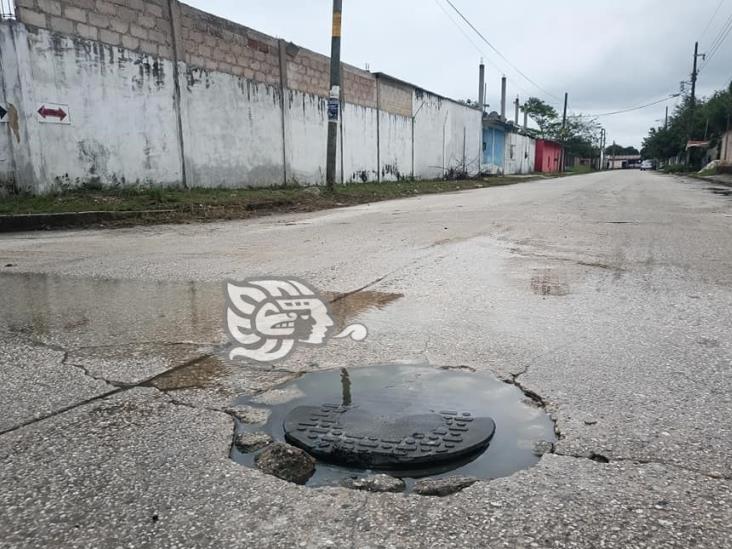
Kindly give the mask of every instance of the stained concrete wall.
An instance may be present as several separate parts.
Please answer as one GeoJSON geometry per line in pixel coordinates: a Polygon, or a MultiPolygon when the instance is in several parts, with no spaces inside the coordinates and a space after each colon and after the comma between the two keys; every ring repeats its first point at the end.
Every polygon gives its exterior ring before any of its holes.
{"type": "Polygon", "coordinates": [[[514,131],[508,131],[505,135],[505,149],[504,172],[507,175],[533,173],[536,153],[535,140],[525,135],[520,134],[514,131]]]}
{"type": "MultiPolygon", "coordinates": [[[[5,124],[0,125],[0,181],[17,180],[19,186],[36,193],[85,184],[121,185],[148,184],[233,187],[289,183],[322,184],[325,178],[327,117],[328,57],[169,0],[99,0],[94,4],[73,0],[18,0],[20,22],[0,22],[0,60],[3,70],[0,104],[18,104],[18,139],[5,124]],[[69,113],[70,124],[43,123],[36,112],[43,103],[64,104],[69,113]]],[[[344,181],[387,180],[405,177],[433,178],[465,165],[470,174],[479,172],[480,112],[383,75],[377,75],[343,64],[342,121],[338,151],[338,179],[344,181]]]]}
{"type": "Polygon", "coordinates": [[[279,86],[253,81],[221,72],[188,67],[185,74],[185,86],[182,90],[183,137],[185,145],[185,163],[188,186],[205,187],[211,186],[234,187],[246,185],[269,185],[283,180],[283,151],[281,107],[282,97],[279,86]]]}
{"type": "Polygon", "coordinates": [[[414,112],[414,168],[415,178],[438,178],[449,175],[451,171],[463,170],[471,174],[478,173],[480,168],[481,128],[482,120],[480,111],[465,106],[453,101],[417,88],[414,92],[413,106],[414,112]]]}

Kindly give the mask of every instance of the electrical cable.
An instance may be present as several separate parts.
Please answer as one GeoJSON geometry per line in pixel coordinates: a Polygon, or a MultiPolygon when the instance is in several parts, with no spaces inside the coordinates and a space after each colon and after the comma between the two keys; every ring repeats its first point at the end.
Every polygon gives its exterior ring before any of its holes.
{"type": "Polygon", "coordinates": [[[732,14],[728,19],[715,40],[701,67],[698,70],[698,74],[707,66],[721,47],[732,30],[732,14]]]}
{"type": "Polygon", "coordinates": [[[702,36],[701,41],[703,41],[704,37],[705,37],[707,32],[712,24],[717,14],[722,6],[726,0],[720,0],[716,8],[702,32],[702,36]]]}
{"type": "Polygon", "coordinates": [[[516,66],[512,63],[487,39],[454,4],[451,0],[445,0],[467,25],[501,58],[520,75],[542,92],[558,101],[562,101],[563,100],[545,89],[525,74],[516,66]]]}

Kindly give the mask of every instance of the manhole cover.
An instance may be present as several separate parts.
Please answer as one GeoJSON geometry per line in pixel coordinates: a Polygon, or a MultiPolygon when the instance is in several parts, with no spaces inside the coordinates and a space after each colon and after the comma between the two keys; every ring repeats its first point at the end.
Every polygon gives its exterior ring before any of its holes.
{"type": "Polygon", "coordinates": [[[495,424],[492,419],[485,417],[474,417],[470,412],[442,411],[438,413],[398,416],[383,415],[376,410],[354,406],[324,404],[320,406],[300,406],[291,411],[285,419],[284,430],[286,440],[320,459],[343,465],[365,468],[402,469],[443,464],[477,452],[486,447],[495,431],[495,424]]]}
{"type": "MultiPolygon", "coordinates": [[[[547,413],[532,402],[516,387],[505,383],[489,374],[425,366],[385,365],[313,372],[264,393],[239,398],[235,404],[248,410],[251,418],[237,423],[237,433],[267,433],[277,442],[286,442],[307,451],[317,459],[316,471],[306,484],[311,487],[340,485],[349,479],[369,477],[375,471],[403,479],[409,492],[419,478],[438,479],[457,476],[491,479],[507,476],[536,464],[540,459],[536,452],[537,444],[549,446],[556,441],[553,422],[547,413]]],[[[247,467],[255,467],[256,452],[246,453],[234,446],[231,457],[247,467]]]]}

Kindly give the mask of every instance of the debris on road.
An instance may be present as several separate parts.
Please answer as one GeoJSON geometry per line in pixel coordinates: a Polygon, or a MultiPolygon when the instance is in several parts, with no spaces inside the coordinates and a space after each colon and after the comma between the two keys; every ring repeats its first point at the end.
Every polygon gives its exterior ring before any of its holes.
{"type": "Polygon", "coordinates": [[[362,478],[353,478],[347,479],[342,482],[343,486],[351,489],[358,490],[381,493],[386,492],[391,492],[396,493],[405,491],[406,486],[403,480],[384,474],[377,474],[362,478]]]}
{"type": "Polygon", "coordinates": [[[479,479],[472,477],[448,477],[448,478],[432,480],[420,480],[416,482],[414,489],[414,493],[425,496],[435,496],[442,497],[454,494],[463,490],[475,484],[479,479]]]}
{"type": "Polygon", "coordinates": [[[315,471],[315,460],[304,451],[284,443],[276,443],[270,445],[266,448],[257,456],[255,461],[258,468],[263,472],[269,474],[286,481],[298,484],[304,484],[312,476],[315,471]]]}
{"type": "Polygon", "coordinates": [[[255,432],[253,433],[239,433],[235,438],[235,444],[238,449],[244,453],[252,453],[262,449],[271,444],[273,441],[272,437],[266,433],[260,432],[255,432]]]}

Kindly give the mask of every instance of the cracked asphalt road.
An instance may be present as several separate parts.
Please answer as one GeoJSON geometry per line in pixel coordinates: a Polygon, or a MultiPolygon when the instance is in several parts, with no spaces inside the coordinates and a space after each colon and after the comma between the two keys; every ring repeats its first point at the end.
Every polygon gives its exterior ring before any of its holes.
{"type": "Polygon", "coordinates": [[[374,204],[338,210],[214,224],[8,235],[0,236],[0,546],[5,547],[675,547],[732,547],[732,225],[732,199],[710,192],[702,182],[628,170],[374,204]],[[298,487],[241,467],[228,458],[233,434],[232,404],[237,396],[264,393],[306,371],[391,362],[463,367],[492,373],[540,398],[557,423],[559,444],[534,467],[509,477],[478,483],[453,497],[439,498],[298,487]],[[326,348],[300,350],[273,369],[229,364],[215,352],[224,341],[222,281],[260,275],[295,275],[334,295],[363,289],[340,302],[337,314],[369,326],[367,342],[332,341],[326,348]],[[376,304],[373,295],[399,296],[376,304]]]}

